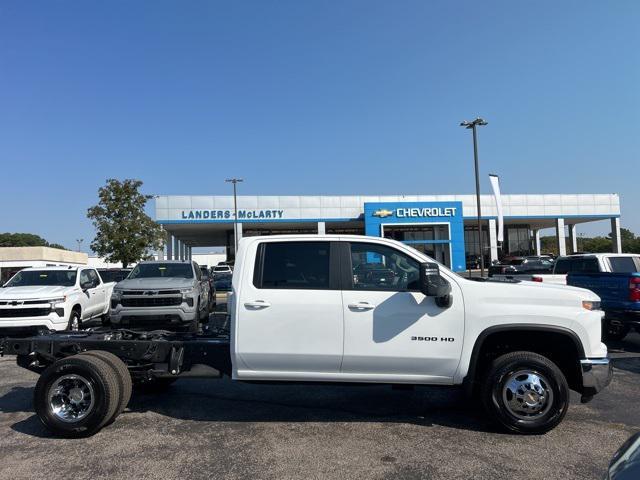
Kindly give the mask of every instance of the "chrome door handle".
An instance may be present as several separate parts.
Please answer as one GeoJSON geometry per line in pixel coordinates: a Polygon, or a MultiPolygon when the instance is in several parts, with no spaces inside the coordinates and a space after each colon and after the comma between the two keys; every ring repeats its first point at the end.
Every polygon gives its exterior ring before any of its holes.
{"type": "Polygon", "coordinates": [[[367,302],[359,302],[355,303],[348,304],[349,309],[366,310],[370,310],[375,308],[375,305],[371,304],[367,302]]]}
{"type": "Polygon", "coordinates": [[[244,305],[245,307],[253,309],[258,309],[270,307],[271,305],[270,303],[262,300],[254,300],[256,301],[245,302],[244,305]]]}

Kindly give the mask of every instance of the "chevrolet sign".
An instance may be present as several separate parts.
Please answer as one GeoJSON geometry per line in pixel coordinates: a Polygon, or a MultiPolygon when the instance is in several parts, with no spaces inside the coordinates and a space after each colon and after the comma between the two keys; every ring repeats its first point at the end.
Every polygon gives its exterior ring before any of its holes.
{"type": "Polygon", "coordinates": [[[372,215],[377,217],[384,218],[388,217],[393,215],[393,211],[388,210],[384,209],[380,209],[378,210],[374,211],[372,215]]]}
{"type": "Polygon", "coordinates": [[[421,208],[413,207],[404,207],[395,209],[395,211],[384,209],[378,209],[371,214],[376,217],[385,218],[394,215],[399,218],[428,217],[452,217],[456,215],[457,207],[419,207],[421,208]]]}

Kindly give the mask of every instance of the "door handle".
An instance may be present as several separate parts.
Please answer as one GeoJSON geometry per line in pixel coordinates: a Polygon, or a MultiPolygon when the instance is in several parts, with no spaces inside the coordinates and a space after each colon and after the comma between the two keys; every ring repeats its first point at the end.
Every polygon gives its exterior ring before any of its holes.
{"type": "Polygon", "coordinates": [[[367,302],[359,302],[355,303],[348,304],[349,309],[366,310],[370,310],[375,308],[375,305],[371,304],[367,302]]]}
{"type": "Polygon", "coordinates": [[[245,301],[244,306],[248,308],[255,309],[267,308],[272,305],[268,302],[261,300],[256,300],[254,301],[246,302],[245,301]]]}

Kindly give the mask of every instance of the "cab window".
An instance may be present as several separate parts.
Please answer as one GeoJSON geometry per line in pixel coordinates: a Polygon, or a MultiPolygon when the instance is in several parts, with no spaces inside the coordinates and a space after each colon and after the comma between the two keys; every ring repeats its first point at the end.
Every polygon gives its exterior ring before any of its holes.
{"type": "Polygon", "coordinates": [[[636,264],[634,257],[626,257],[621,256],[617,257],[609,257],[608,261],[611,267],[611,271],[615,273],[633,273],[638,272],[638,267],[636,264]]]}
{"type": "Polygon", "coordinates": [[[363,243],[350,243],[350,249],[352,289],[357,290],[409,291],[419,291],[419,262],[396,249],[383,245],[363,243]]]}
{"type": "Polygon", "coordinates": [[[330,242],[266,242],[260,245],[255,267],[254,284],[257,288],[270,289],[330,289],[330,242]]]}

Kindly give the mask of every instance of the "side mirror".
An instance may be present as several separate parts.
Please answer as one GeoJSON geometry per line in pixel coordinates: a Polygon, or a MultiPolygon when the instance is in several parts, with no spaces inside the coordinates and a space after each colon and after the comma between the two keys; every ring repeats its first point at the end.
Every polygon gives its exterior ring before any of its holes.
{"type": "Polygon", "coordinates": [[[426,296],[431,297],[435,297],[437,306],[445,308],[451,305],[451,286],[449,282],[440,275],[438,264],[431,262],[427,262],[420,264],[420,291],[426,296]]]}

